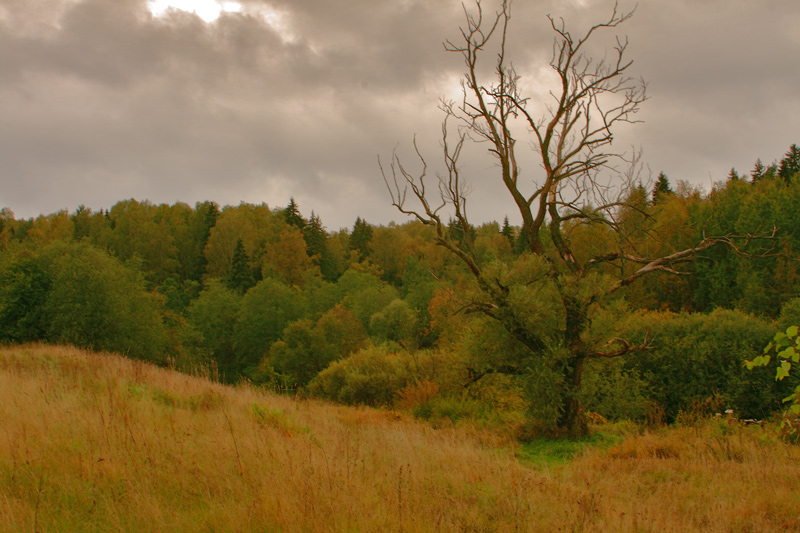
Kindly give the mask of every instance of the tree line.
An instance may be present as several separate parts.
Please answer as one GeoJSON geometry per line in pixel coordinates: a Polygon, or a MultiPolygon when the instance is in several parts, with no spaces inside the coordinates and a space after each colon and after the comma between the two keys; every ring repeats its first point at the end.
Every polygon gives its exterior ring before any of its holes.
{"type": "Polygon", "coordinates": [[[692,410],[723,404],[762,417],[789,383],[774,384],[758,373],[743,375],[742,360],[765,344],[774,322],[798,319],[797,199],[800,150],[793,144],[782,160],[768,166],[757,160],[748,178],[734,170],[707,194],[680,181],[674,190],[663,172],[650,190],[638,179],[639,155],[620,152],[613,143],[617,127],[632,124],[646,97],[646,82],[632,75],[627,40],[618,34],[603,56],[594,57],[592,44],[600,33],[615,32],[634,15],[614,7],[609,17],[576,34],[563,19],[547,16],[553,33],[551,100],[540,102],[529,93],[507,47],[511,23],[511,2],[503,0],[492,15],[479,2],[467,9],[457,39],[444,41],[444,49],[463,61],[462,99],[442,102],[442,169],[433,175],[416,142],[412,164],[394,152],[388,165],[378,162],[394,207],[414,220],[403,225],[373,226],[358,217],[351,231],[328,232],[316,213],[305,219],[293,198],[284,209],[246,204],[221,208],[213,203],[158,205],[128,200],[98,214],[84,208],[19,222],[6,210],[2,216],[0,339],[17,342],[41,339],[115,350],[178,366],[204,365],[229,382],[244,378],[348,402],[399,404],[425,417],[505,417],[529,431],[581,436],[588,432],[587,408],[599,416],[674,420],[692,410]],[[497,170],[481,176],[509,194],[521,224],[470,222],[460,156],[466,143],[485,146],[497,170]],[[538,160],[539,171],[524,171],[517,154],[529,148],[538,160]]]}
{"type": "MultiPolygon", "coordinates": [[[[318,215],[303,216],[293,198],[285,208],[248,204],[220,207],[212,202],[166,205],[128,199],[97,213],[83,207],[19,221],[5,208],[0,221],[0,338],[4,342],[46,341],[113,351],[186,370],[199,365],[214,369],[224,381],[235,382],[240,379],[312,393],[348,403],[391,404],[406,402],[422,416],[481,416],[523,409],[526,418],[555,423],[559,409],[555,384],[562,378],[549,362],[531,358],[512,335],[481,315],[462,308],[480,290],[465,264],[436,243],[436,230],[418,221],[375,227],[359,217],[349,230],[327,231],[318,215]]],[[[673,419],[694,402],[717,400],[754,415],[766,416],[789,383],[777,384],[767,376],[741,372],[742,360],[768,342],[778,320],[784,327],[800,321],[797,208],[800,197],[800,173],[780,171],[798,164],[798,148],[794,144],[784,158],[756,180],[733,173],[706,194],[682,181],[673,186],[662,173],[651,188],[637,184],[616,216],[629,249],[653,256],[682,248],[706,234],[753,234],[776,227],[774,239],[750,242],[739,252],[727,246],[703,250],[680,276],[665,271],[621,289],[593,322],[595,338],[625,335],[632,339],[654,339],[648,351],[590,365],[582,395],[586,408],[612,418],[658,416],[673,419]]],[[[525,248],[525,233],[505,220],[465,228],[452,218],[445,226],[452,239],[473,250],[476,264],[513,287],[512,304],[539,328],[555,330],[563,317],[550,288],[535,285],[544,265],[525,248]]],[[[568,224],[564,235],[586,258],[601,255],[617,245],[613,231],[596,225],[568,224]]],[[[602,275],[621,280],[631,273],[609,263],[602,275]]],[[[558,254],[544,226],[540,235],[547,254],[558,254]]]]}

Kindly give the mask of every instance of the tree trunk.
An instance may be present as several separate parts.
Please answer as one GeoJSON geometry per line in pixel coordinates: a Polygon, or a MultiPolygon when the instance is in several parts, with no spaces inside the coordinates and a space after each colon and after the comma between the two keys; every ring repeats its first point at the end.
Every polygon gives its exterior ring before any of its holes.
{"type": "Polygon", "coordinates": [[[582,409],[578,395],[580,391],[582,369],[584,361],[584,357],[580,356],[576,356],[567,365],[564,370],[565,374],[565,388],[563,402],[562,413],[558,423],[558,430],[571,438],[577,438],[585,436],[589,433],[588,425],[582,409]]]}

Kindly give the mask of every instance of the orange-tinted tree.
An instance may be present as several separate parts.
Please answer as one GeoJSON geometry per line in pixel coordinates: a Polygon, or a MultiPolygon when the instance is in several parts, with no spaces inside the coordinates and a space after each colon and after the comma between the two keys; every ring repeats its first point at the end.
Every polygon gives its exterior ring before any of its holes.
{"type": "Polygon", "coordinates": [[[506,48],[511,20],[510,2],[504,1],[495,16],[486,16],[479,2],[474,12],[465,11],[466,19],[458,40],[445,42],[445,48],[464,59],[463,98],[456,102],[443,102],[443,170],[435,186],[429,185],[428,164],[415,142],[420,171],[411,171],[395,152],[388,169],[381,166],[394,207],[436,230],[436,242],[460,260],[473,278],[474,291],[456,295],[462,311],[483,314],[507,332],[523,349],[524,356],[502,363],[502,371],[528,375],[530,383],[542,377],[529,374],[532,368],[545,368],[550,376],[558,414],[554,424],[561,434],[581,435],[588,431],[579,400],[583,365],[588,360],[614,357],[646,348],[593,327],[593,317],[614,292],[656,271],[675,273],[701,251],[720,243],[736,244],[733,236],[703,238],[686,248],[659,255],[640,254],[629,248],[618,217],[637,205],[625,201],[635,187],[637,155],[620,154],[612,144],[617,128],[633,122],[645,98],[645,82],[631,76],[627,40],[621,37],[602,60],[588,55],[589,44],[600,33],[614,31],[632,16],[614,9],[609,17],[577,36],[568,30],[563,20],[549,18],[555,39],[551,67],[556,79],[547,101],[540,102],[528,96],[506,48]],[[468,141],[479,141],[496,161],[496,174],[485,177],[506,190],[522,221],[519,240],[526,245],[520,266],[502,262],[482,263],[475,249],[466,207],[467,189],[459,159],[468,141]],[[613,232],[615,246],[584,255],[571,240],[568,232],[578,226],[605,226],[613,232]],[[518,153],[531,145],[542,169],[539,174],[524,173],[518,153]],[[484,65],[485,56],[496,58],[490,69],[484,65]]]}

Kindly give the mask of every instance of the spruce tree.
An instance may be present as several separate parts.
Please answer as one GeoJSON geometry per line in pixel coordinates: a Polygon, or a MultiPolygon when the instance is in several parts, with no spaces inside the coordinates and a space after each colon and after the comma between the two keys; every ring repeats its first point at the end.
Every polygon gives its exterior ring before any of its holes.
{"type": "Polygon", "coordinates": [[[652,202],[657,203],[664,200],[666,196],[675,194],[674,193],[670,186],[669,181],[665,173],[662,171],[659,175],[656,182],[652,195],[652,202]]]}
{"type": "Polygon", "coordinates": [[[235,290],[242,294],[255,285],[255,281],[249,263],[249,258],[244,247],[242,239],[238,239],[235,247],[227,284],[230,289],[235,290]]]}
{"type": "Polygon", "coordinates": [[[763,164],[760,158],[755,162],[754,169],[750,172],[753,183],[756,183],[760,181],[764,178],[766,172],[766,168],[763,164]]]}
{"type": "Polygon", "coordinates": [[[358,216],[357,218],[350,236],[349,248],[358,252],[359,260],[363,261],[369,254],[369,250],[368,246],[372,238],[372,226],[358,216]]]}
{"type": "Polygon", "coordinates": [[[306,250],[309,257],[320,256],[324,254],[326,250],[326,240],[327,236],[323,226],[319,217],[312,211],[311,217],[309,221],[303,229],[303,235],[306,245],[306,250]]]}
{"type": "Polygon", "coordinates": [[[514,242],[514,229],[510,226],[509,221],[507,215],[504,219],[503,225],[500,233],[505,236],[513,248],[514,242]]]}
{"type": "Polygon", "coordinates": [[[800,173],[800,148],[797,144],[793,144],[780,162],[778,173],[778,176],[786,181],[791,181],[792,177],[798,173],[800,173]]]}
{"type": "Polygon", "coordinates": [[[302,230],[306,227],[306,222],[300,213],[298,206],[293,197],[291,197],[289,205],[285,208],[283,212],[286,223],[292,226],[294,226],[302,230]]]}

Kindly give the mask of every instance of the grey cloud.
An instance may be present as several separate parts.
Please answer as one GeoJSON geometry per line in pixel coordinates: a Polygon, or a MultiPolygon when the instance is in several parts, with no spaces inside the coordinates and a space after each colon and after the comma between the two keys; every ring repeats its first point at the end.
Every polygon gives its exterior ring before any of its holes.
{"type": "MultiPolygon", "coordinates": [[[[145,0],[0,0],[0,204],[25,217],[85,204],[96,209],[132,196],[158,202],[215,200],[221,203],[260,202],[283,206],[293,194],[305,212],[314,209],[330,229],[349,226],[358,215],[378,224],[400,218],[390,207],[375,157],[388,158],[396,145],[407,156],[414,133],[432,164],[438,162],[440,116],[437,101],[461,74],[461,59],[443,51],[442,40],[456,37],[463,16],[459,1],[373,0],[245,0],[249,6],[268,5],[282,14],[291,38],[249,11],[224,14],[212,25],[187,12],[156,19],[147,12],[145,0]]],[[[622,131],[619,144],[635,143],[644,147],[646,163],[676,179],[722,179],[732,165],[744,171],[757,159],[779,158],[791,143],[800,141],[792,116],[800,116],[797,61],[800,41],[792,31],[800,21],[800,7],[795,0],[775,0],[763,5],[741,0],[672,1],[641,0],[635,17],[620,30],[629,36],[635,72],[648,79],[651,98],[643,107],[644,123],[622,131]]],[[[612,4],[605,1],[516,1],[509,48],[521,73],[537,83],[551,53],[552,33],[544,13],[563,16],[571,27],[585,27],[608,14],[612,4]]],[[[471,204],[475,220],[499,219],[513,211],[501,191],[481,180],[493,167],[480,145],[465,154],[475,191],[471,204]]],[[[535,175],[536,162],[526,159],[526,170],[535,175]]]]}

